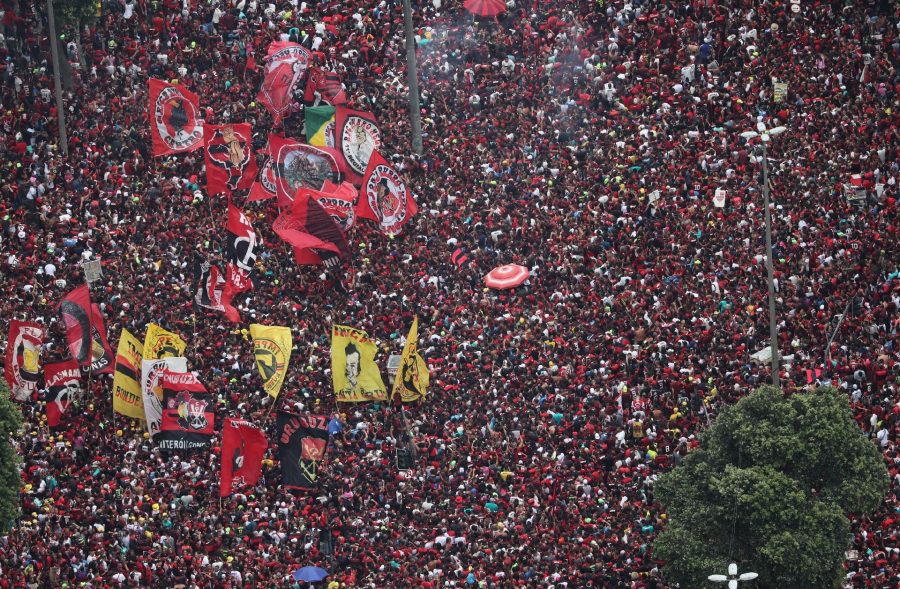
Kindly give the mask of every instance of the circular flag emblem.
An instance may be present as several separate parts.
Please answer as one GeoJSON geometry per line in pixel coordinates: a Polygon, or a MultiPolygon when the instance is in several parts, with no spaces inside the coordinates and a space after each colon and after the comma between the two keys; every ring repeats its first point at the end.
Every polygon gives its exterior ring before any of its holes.
{"type": "Polygon", "coordinates": [[[170,86],[163,89],[158,96],[154,108],[154,121],[157,133],[160,138],[167,148],[173,151],[183,151],[193,149],[203,142],[203,129],[193,103],[183,95],[177,87],[170,86]]]}
{"type": "Polygon", "coordinates": [[[348,165],[359,174],[365,173],[370,158],[373,152],[381,148],[381,133],[377,126],[370,120],[356,116],[348,116],[343,127],[341,135],[341,148],[348,165]]]}
{"type": "Polygon", "coordinates": [[[271,158],[266,158],[259,175],[259,179],[264,189],[270,193],[276,193],[277,188],[276,183],[276,177],[273,168],[271,158]]]}
{"type": "Polygon", "coordinates": [[[406,219],[408,214],[407,208],[408,194],[407,187],[395,170],[385,165],[378,165],[373,170],[365,187],[367,201],[385,232],[393,233],[397,232],[406,219]]]}

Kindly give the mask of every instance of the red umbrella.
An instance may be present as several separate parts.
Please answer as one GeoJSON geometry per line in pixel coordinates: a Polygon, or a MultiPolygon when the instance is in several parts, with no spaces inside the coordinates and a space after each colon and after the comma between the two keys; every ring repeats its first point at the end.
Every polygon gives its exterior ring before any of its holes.
{"type": "Polygon", "coordinates": [[[487,274],[484,279],[485,285],[491,288],[498,289],[509,289],[514,288],[520,285],[529,277],[529,273],[528,269],[520,265],[512,264],[508,264],[496,268],[487,274]]]}
{"type": "Polygon", "coordinates": [[[495,16],[506,11],[506,3],[502,0],[465,0],[464,6],[466,10],[475,15],[482,16],[495,16]]]}

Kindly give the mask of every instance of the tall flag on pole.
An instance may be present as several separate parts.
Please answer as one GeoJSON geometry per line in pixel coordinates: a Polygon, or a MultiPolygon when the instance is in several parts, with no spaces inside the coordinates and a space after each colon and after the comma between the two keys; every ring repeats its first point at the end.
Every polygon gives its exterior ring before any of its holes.
{"type": "Polygon", "coordinates": [[[189,372],[181,373],[164,370],[161,379],[163,394],[163,410],[161,422],[161,434],[158,438],[160,450],[184,450],[188,451],[208,447],[215,432],[215,419],[213,399],[204,386],[199,382],[194,374],[189,372]]]}
{"type": "Polygon", "coordinates": [[[299,415],[279,410],[276,419],[276,437],[278,444],[278,455],[283,477],[283,484],[286,489],[315,490],[320,474],[320,463],[325,457],[328,439],[328,420],[325,416],[313,415],[299,415]]]}
{"type": "Polygon", "coordinates": [[[152,139],[153,155],[158,156],[192,151],[202,147],[204,139],[203,123],[200,117],[199,97],[182,86],[151,78],[149,82],[149,100],[148,113],[152,139]]]}
{"type": "Polygon", "coordinates": [[[304,94],[304,101],[308,103],[313,103],[316,99],[317,95],[323,101],[331,105],[340,105],[347,102],[347,98],[341,81],[341,77],[338,73],[313,67],[309,69],[309,73],[304,94]]]}
{"type": "Polygon", "coordinates": [[[71,354],[79,363],[83,372],[112,373],[114,358],[105,333],[105,327],[100,309],[96,304],[91,304],[90,295],[87,285],[82,285],[67,294],[60,303],[60,311],[65,326],[68,345],[71,354]]]}
{"type": "Polygon", "coordinates": [[[286,207],[290,205],[297,190],[302,187],[320,190],[327,181],[338,182],[345,168],[340,160],[342,159],[336,150],[326,147],[319,147],[303,144],[293,139],[287,139],[270,133],[269,140],[269,148],[272,176],[279,207],[286,207]]]}
{"type": "MultiPolygon", "coordinates": [[[[162,378],[165,371],[187,373],[187,358],[170,356],[159,359],[149,359],[145,356],[141,363],[141,390],[148,433],[153,437],[160,433],[163,413],[163,399],[162,378]]],[[[145,353],[148,348],[145,343],[145,353]]]]}
{"type": "Polygon", "coordinates": [[[69,405],[80,389],[81,370],[78,363],[74,358],[65,361],[48,364],[44,367],[45,385],[47,390],[46,401],[46,412],[48,425],[52,428],[59,426],[62,417],[69,405]]]}
{"type": "Polygon", "coordinates": [[[375,359],[377,345],[366,332],[352,327],[334,324],[332,330],[331,353],[331,365],[335,397],[338,402],[381,401],[386,400],[387,392],[375,359]]]}
{"type": "Polygon", "coordinates": [[[403,403],[423,400],[426,396],[430,378],[428,368],[424,360],[418,352],[417,348],[418,330],[418,318],[416,315],[409,332],[401,355],[401,359],[395,379],[391,399],[395,399],[399,395],[403,403]]]}
{"type": "Polygon", "coordinates": [[[233,297],[252,288],[252,272],[256,262],[257,235],[243,211],[229,202],[226,226],[229,240],[226,245],[226,257],[228,261],[221,300],[227,318],[234,322],[240,321],[240,316],[237,310],[232,304],[233,297]]]}
{"type": "Polygon", "coordinates": [[[123,327],[121,333],[117,350],[113,386],[113,408],[115,412],[128,417],[143,420],[145,416],[140,381],[140,373],[143,356],[143,345],[136,337],[123,327]]]}
{"type": "Polygon", "coordinates": [[[204,130],[205,145],[204,149],[208,192],[212,195],[223,193],[230,195],[233,191],[249,189],[257,177],[257,165],[252,146],[252,130],[250,124],[241,123],[232,125],[205,125],[204,130]]]}
{"type": "Polygon", "coordinates": [[[358,217],[376,221],[384,233],[393,235],[399,233],[403,225],[417,213],[417,205],[409,189],[401,176],[378,152],[374,152],[369,162],[363,182],[357,210],[358,217]]]}
{"type": "Polygon", "coordinates": [[[360,185],[372,154],[380,149],[382,144],[382,134],[373,113],[354,110],[341,106],[337,106],[335,114],[335,142],[347,165],[347,177],[353,184],[360,185]]]}
{"type": "Polygon", "coordinates": [[[268,444],[265,436],[261,429],[249,422],[230,418],[225,418],[222,430],[221,472],[220,483],[220,497],[225,497],[246,487],[256,485],[262,474],[261,466],[268,444]]]}
{"type": "Polygon", "coordinates": [[[40,324],[11,319],[7,343],[4,375],[11,392],[11,397],[18,401],[26,401],[36,389],[40,371],[40,355],[44,329],[40,324]]]}
{"type": "Polygon", "coordinates": [[[290,110],[293,90],[310,63],[310,53],[307,49],[296,43],[284,41],[278,41],[270,44],[265,59],[263,83],[256,100],[265,106],[273,118],[277,126],[290,110]]]}
{"type": "Polygon", "coordinates": [[[222,301],[223,289],[225,285],[225,279],[218,267],[211,264],[197,252],[194,260],[193,279],[194,306],[219,311],[225,311],[222,301]]]}
{"type": "Polygon", "coordinates": [[[333,148],[335,145],[335,138],[334,134],[335,126],[335,107],[328,105],[312,107],[308,106],[304,108],[305,124],[305,135],[309,144],[313,145],[333,148]]]}
{"type": "Polygon", "coordinates": [[[249,328],[254,347],[254,354],[259,371],[263,381],[263,388],[272,398],[277,398],[287,373],[292,347],[292,339],[290,327],[274,326],[266,326],[258,324],[251,324],[249,328]]]}
{"type": "Polygon", "coordinates": [[[186,348],[186,344],[179,335],[169,331],[156,324],[152,323],[147,326],[147,332],[144,340],[143,351],[143,360],[153,360],[171,357],[177,357],[182,356],[186,348]]]}

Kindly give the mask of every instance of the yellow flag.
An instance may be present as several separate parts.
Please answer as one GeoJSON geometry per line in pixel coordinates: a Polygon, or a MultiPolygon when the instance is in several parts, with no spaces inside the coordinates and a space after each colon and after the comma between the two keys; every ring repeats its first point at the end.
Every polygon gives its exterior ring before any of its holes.
{"type": "Polygon", "coordinates": [[[263,388],[272,398],[277,398],[283,384],[287,371],[292,348],[292,339],[290,327],[266,326],[255,324],[250,324],[250,333],[253,339],[255,360],[263,381],[263,388]]]}
{"type": "Polygon", "coordinates": [[[143,358],[146,360],[153,360],[171,357],[181,357],[186,349],[186,343],[176,334],[168,331],[158,325],[152,323],[148,325],[143,347],[144,353],[143,358]]]}
{"type": "Polygon", "coordinates": [[[418,328],[418,319],[416,315],[409,331],[403,351],[395,380],[391,397],[393,400],[399,394],[402,402],[413,402],[425,398],[430,379],[428,368],[424,360],[417,351],[418,328]]]}
{"type": "Polygon", "coordinates": [[[366,332],[348,326],[333,325],[331,348],[332,372],[334,390],[337,402],[346,402],[386,400],[387,392],[379,371],[374,359],[377,351],[376,343],[371,340],[366,332]]]}
{"type": "Polygon", "coordinates": [[[145,415],[140,382],[141,363],[143,358],[143,347],[140,341],[124,327],[121,332],[117,350],[115,370],[113,385],[113,408],[115,412],[132,418],[146,420],[145,415]]]}

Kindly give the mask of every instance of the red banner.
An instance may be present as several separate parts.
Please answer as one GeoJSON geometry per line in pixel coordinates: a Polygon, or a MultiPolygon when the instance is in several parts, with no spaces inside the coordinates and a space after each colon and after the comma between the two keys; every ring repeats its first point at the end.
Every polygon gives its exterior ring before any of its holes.
{"type": "Polygon", "coordinates": [[[317,200],[322,193],[301,187],[297,192],[293,205],[289,211],[284,211],[273,224],[273,229],[279,237],[292,246],[297,263],[310,265],[323,264],[330,266],[350,256],[349,247],[343,232],[335,221],[317,200]]]}
{"type": "Polygon", "coordinates": [[[356,188],[348,182],[343,182],[338,186],[328,182],[321,192],[316,192],[316,199],[331,216],[345,234],[352,227],[356,217],[356,210],[359,194],[356,188]]]}
{"type": "Polygon", "coordinates": [[[6,351],[4,375],[11,392],[11,397],[17,401],[26,401],[36,389],[40,371],[40,355],[44,329],[40,324],[15,320],[11,320],[10,324],[6,351]]]}
{"type": "Polygon", "coordinates": [[[304,95],[304,100],[308,103],[314,102],[317,94],[325,102],[332,105],[340,105],[347,103],[347,98],[343,89],[340,75],[334,72],[324,70],[320,68],[310,68],[304,95]]]}
{"type": "Polygon", "coordinates": [[[87,285],[82,285],[65,296],[60,304],[60,310],[66,329],[66,335],[70,353],[82,368],[82,372],[110,373],[114,372],[114,356],[108,342],[102,315],[98,306],[91,304],[89,291],[87,285]]]}
{"type": "Polygon", "coordinates": [[[261,464],[267,448],[267,440],[261,429],[246,421],[229,418],[223,423],[222,436],[221,469],[220,496],[224,497],[243,488],[255,485],[261,477],[261,464]]]}
{"type": "Polygon", "coordinates": [[[341,163],[342,158],[335,149],[304,144],[292,139],[288,139],[270,133],[269,140],[269,147],[272,181],[278,200],[278,207],[289,207],[298,189],[304,187],[319,190],[328,182],[337,182],[345,169],[341,163]]]}
{"type": "Polygon", "coordinates": [[[204,148],[208,191],[210,195],[225,193],[230,195],[232,191],[249,189],[256,178],[257,166],[252,147],[252,130],[250,124],[242,123],[233,125],[206,125],[204,129],[205,144],[204,148]]]}
{"type": "Polygon", "coordinates": [[[354,110],[340,106],[335,108],[335,141],[336,147],[343,157],[346,164],[346,176],[355,185],[361,185],[363,175],[366,170],[372,155],[382,147],[382,135],[376,119],[372,113],[354,110]]]}
{"type": "Polygon", "coordinates": [[[179,373],[165,370],[160,381],[163,393],[163,407],[160,434],[156,437],[162,450],[190,450],[208,447],[215,432],[215,417],[212,397],[191,372],[179,373]]]}
{"type": "Polygon", "coordinates": [[[263,84],[257,96],[257,101],[264,105],[272,116],[276,125],[285,117],[290,109],[293,90],[310,63],[310,52],[299,44],[283,41],[270,43],[265,61],[263,84]]]}
{"type": "Polygon", "coordinates": [[[149,96],[148,115],[151,131],[153,155],[158,156],[192,151],[202,147],[204,139],[203,123],[200,117],[199,97],[182,86],[151,78],[149,82],[149,96]]]}
{"type": "Polygon", "coordinates": [[[393,167],[388,164],[378,152],[374,152],[370,160],[365,176],[357,210],[359,217],[375,220],[380,226],[383,232],[389,234],[396,234],[400,232],[402,226],[413,216],[417,213],[417,205],[412,195],[401,176],[393,167]]]}
{"type": "Polygon", "coordinates": [[[59,426],[62,416],[80,389],[81,370],[78,363],[74,358],[66,361],[48,364],[44,368],[46,395],[46,412],[48,424],[51,428],[59,426]]]}

